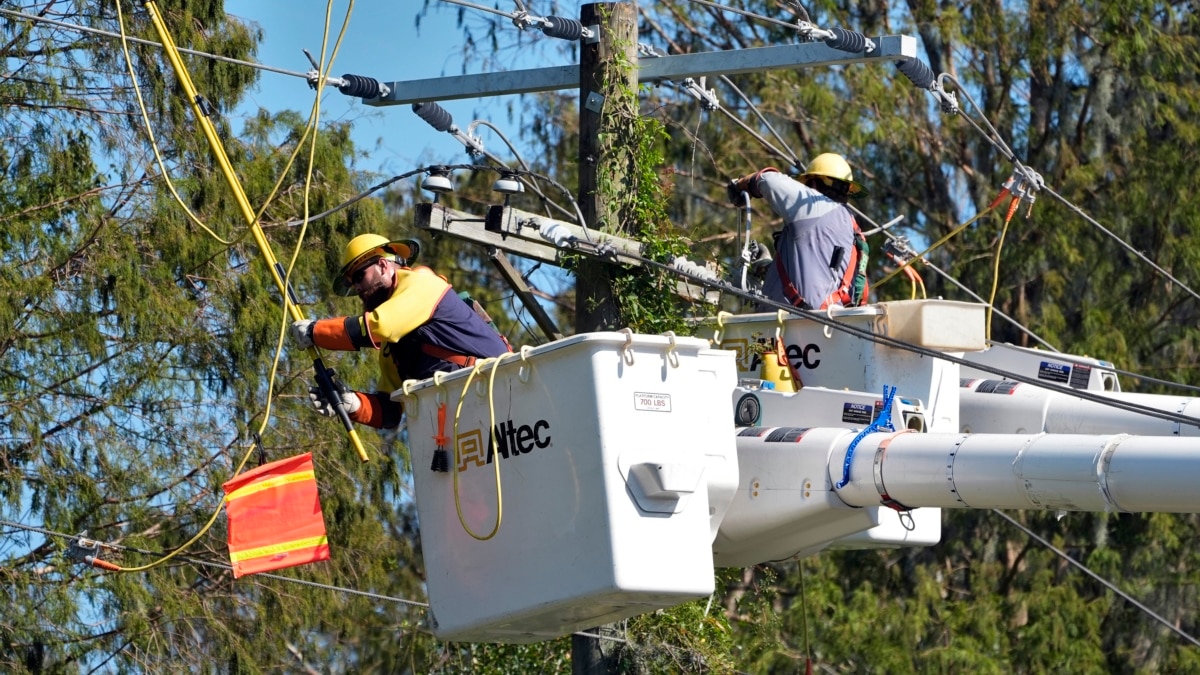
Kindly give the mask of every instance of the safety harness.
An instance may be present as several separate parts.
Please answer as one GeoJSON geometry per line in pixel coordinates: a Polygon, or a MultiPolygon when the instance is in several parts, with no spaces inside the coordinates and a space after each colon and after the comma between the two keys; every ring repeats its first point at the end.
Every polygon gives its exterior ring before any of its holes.
{"type": "MultiPolygon", "coordinates": [[[[869,283],[866,272],[869,255],[869,246],[855,219],[851,217],[854,235],[854,245],[851,251],[851,257],[838,287],[826,297],[820,306],[815,309],[824,310],[832,304],[838,303],[848,307],[864,305],[869,294],[869,283]]],[[[802,296],[788,275],[782,260],[782,256],[777,254],[775,260],[775,266],[780,279],[784,295],[792,305],[805,309],[814,309],[802,296]]],[[[831,267],[836,268],[836,261],[831,261],[831,267]]]]}

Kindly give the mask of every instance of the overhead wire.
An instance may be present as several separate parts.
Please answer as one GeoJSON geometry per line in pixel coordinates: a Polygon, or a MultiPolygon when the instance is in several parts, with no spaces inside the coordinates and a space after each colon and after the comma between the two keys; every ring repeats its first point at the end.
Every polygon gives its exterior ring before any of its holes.
{"type": "Polygon", "coordinates": [[[939,351],[880,334],[828,317],[825,313],[804,309],[772,300],[760,294],[747,292],[737,288],[728,282],[700,275],[630,252],[617,250],[610,254],[617,258],[625,258],[675,274],[701,286],[729,294],[774,310],[780,310],[798,317],[802,317],[847,334],[885,346],[892,347],[930,358],[938,359],[1001,376],[1005,378],[1130,412],[1193,426],[1200,427],[1200,419],[1131,402],[1099,396],[1087,390],[1075,389],[1009,371],[986,364],[973,362],[946,352],[939,351]]]}
{"type": "MultiPolygon", "coordinates": [[[[393,597],[367,591],[363,591],[292,577],[265,572],[252,575],[257,578],[268,578],[343,593],[367,597],[374,599],[425,608],[429,607],[428,603],[393,597]]],[[[48,537],[54,537],[73,541],[81,537],[44,528],[6,520],[0,520],[0,525],[38,533],[48,537]]],[[[178,561],[197,566],[212,567],[232,572],[234,566],[225,563],[186,556],[175,556],[178,561]]],[[[119,551],[128,551],[150,556],[159,556],[165,558],[168,554],[117,544],[97,542],[104,548],[119,551]]],[[[122,568],[122,571],[134,571],[134,568],[122,568]]]]}
{"type": "MultiPolygon", "coordinates": [[[[1131,252],[1140,257],[1153,267],[1158,271],[1166,276],[1186,291],[1195,297],[1200,298],[1200,296],[1198,296],[1189,288],[1185,285],[1180,282],[1164,270],[1156,265],[1151,261],[1143,255],[1118,238],[1110,232],[1097,222],[1089,217],[1089,216],[1077,207],[1076,207],[1060,195],[1059,195],[1051,189],[1045,188],[1051,194],[1057,198],[1070,208],[1075,211],[1086,219],[1092,224],[1096,226],[1107,234],[1117,239],[1120,243],[1128,248],[1131,252]]],[[[1189,418],[1180,416],[1176,421],[1185,421],[1188,423],[1193,423],[1196,421],[1189,418]]],[[[703,0],[692,0],[701,4],[711,5],[715,5],[715,3],[710,3],[703,0]]],[[[1007,151],[1010,160],[1016,161],[1011,155],[1011,151],[1007,151]]],[[[7,10],[0,10],[0,12],[11,14],[15,14],[7,10]]],[[[294,74],[300,76],[306,76],[303,74],[286,72],[285,74],[294,74]]],[[[1076,390],[1070,393],[1077,395],[1080,393],[1076,390]]],[[[750,14],[751,13],[734,10],[740,13],[750,14]]],[[[1038,383],[1038,386],[1045,386],[1044,383],[1038,383]]],[[[761,302],[761,298],[755,298],[755,300],[761,302]]],[[[246,62],[246,65],[257,65],[246,62]]],[[[939,355],[939,358],[944,358],[945,355],[939,355]]],[[[54,23],[60,23],[58,22],[54,22],[47,20],[47,22],[54,23]]],[[[791,24],[784,23],[783,25],[791,26],[791,24]]],[[[1004,150],[1006,151],[1007,146],[1003,146],[1004,150]]],[[[971,364],[975,367],[978,366],[975,364],[971,364]]],[[[759,17],[764,19],[767,17],[759,17]]],[[[136,39],[135,39],[135,41],[141,41],[136,39]]],[[[306,223],[308,220],[306,216],[306,223]]],[[[1136,378],[1137,376],[1135,373],[1134,375],[1136,378]]],[[[1194,643],[1195,641],[1193,638],[1192,640],[1194,643]]],[[[189,53],[192,52],[188,49],[189,53]]],[[[1107,402],[1105,401],[1098,401],[1101,402],[1107,402]]],[[[777,23],[783,23],[782,21],[777,23]]],[[[151,44],[157,44],[156,42],[151,44]]],[[[197,55],[203,55],[202,53],[197,55]]],[[[972,102],[973,106],[974,104],[973,100],[972,102]]],[[[1002,146],[998,145],[998,148],[1002,146]]],[[[650,260],[645,262],[651,262],[650,260]]],[[[990,305],[992,303],[986,303],[990,305]]],[[[728,9],[733,9],[731,8],[725,8],[728,9]]],[[[728,290],[726,289],[720,289],[723,290],[728,290]]],[[[973,126],[975,124],[972,122],[973,126]]],[[[287,579],[286,577],[281,577],[287,579]]],[[[1033,536],[1037,536],[1031,534],[1033,536]]],[[[289,270],[290,273],[290,267],[289,270]]]]}
{"type": "MultiPolygon", "coordinates": [[[[155,156],[176,200],[195,223],[216,240],[228,246],[233,243],[222,238],[209,228],[194,215],[176,192],[164,164],[150,125],[144,102],[142,98],[128,48],[122,8],[118,2],[117,11],[123,50],[128,70],[133,83],[145,125],[155,156]]],[[[275,377],[282,352],[283,338],[286,333],[287,305],[289,301],[288,293],[282,293],[284,306],[283,321],[268,383],[267,401],[262,422],[255,435],[256,439],[264,432],[271,416],[271,409],[274,397],[273,393],[275,377]]],[[[180,546],[163,557],[145,565],[133,567],[121,567],[113,571],[130,572],[143,571],[166,562],[199,541],[212,527],[222,510],[223,504],[218,506],[197,533],[180,546]]],[[[316,134],[313,132],[310,150],[309,167],[305,187],[305,212],[307,217],[308,197],[315,147],[316,134]]],[[[259,444],[256,442],[251,444],[234,470],[234,476],[239,474],[259,444]]],[[[163,42],[159,44],[170,54],[178,54],[178,49],[169,34],[162,33],[163,42]]],[[[344,34],[355,1],[351,0],[343,27],[334,50],[334,56],[344,34]]],[[[318,88],[311,125],[319,118],[320,92],[318,88]]],[[[333,0],[329,0],[327,7],[325,36],[327,40],[333,0]]],[[[297,253],[303,238],[303,228],[297,246],[297,253]]],[[[284,276],[284,287],[288,286],[287,276],[284,276]]],[[[325,45],[323,42],[322,52],[324,56],[325,45]]]]}
{"type": "MultiPolygon", "coordinates": [[[[154,41],[90,27],[56,20],[12,10],[0,8],[0,14],[55,26],[69,30],[112,38],[119,39],[123,38],[128,41],[149,46],[163,48],[163,43],[154,41]]],[[[245,66],[264,71],[307,79],[306,73],[272,66],[260,63],[233,58],[198,50],[177,47],[178,51],[191,55],[232,64],[245,66]]]]}
{"type": "Polygon", "coordinates": [[[118,22],[120,30],[118,37],[121,41],[125,64],[135,93],[135,97],[143,122],[143,127],[148,137],[150,146],[162,176],[173,198],[192,222],[224,246],[233,246],[234,240],[225,240],[194,214],[177,190],[166,167],[153,130],[127,42],[127,34],[121,2],[116,3],[118,22]]]}
{"type": "Polygon", "coordinates": [[[1065,552],[1000,510],[992,509],[994,513],[1058,556],[1065,561],[1083,572],[1132,605],[1182,638],[1196,646],[1200,646],[1200,640],[1186,632],[1172,622],[1166,619],[1115,585],[1073,558],[1065,552]]]}
{"type": "MultiPolygon", "coordinates": [[[[1040,183],[1036,189],[1045,191],[1069,209],[1081,217],[1087,222],[1115,241],[1125,249],[1193,298],[1200,300],[1199,294],[1156,263],[1143,253],[1105,227],[1077,206],[1050,187],[1040,183]]],[[[985,131],[970,117],[965,115],[961,116],[1019,170],[1024,168],[1013,152],[999,136],[983,111],[957,79],[946,72],[938,76],[938,80],[948,80],[956,86],[959,93],[971,103],[992,134],[985,131]]]]}
{"type": "Polygon", "coordinates": [[[707,0],[690,0],[691,2],[713,8],[721,11],[734,13],[758,20],[779,25],[785,27],[796,29],[796,24],[784,21],[727,5],[725,5],[707,0]]]}

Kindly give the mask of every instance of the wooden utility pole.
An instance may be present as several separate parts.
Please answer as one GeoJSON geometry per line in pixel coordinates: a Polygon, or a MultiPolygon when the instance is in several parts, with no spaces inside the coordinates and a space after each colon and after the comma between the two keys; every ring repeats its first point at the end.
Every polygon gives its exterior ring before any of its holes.
{"type": "MultiPolygon", "coordinates": [[[[601,142],[610,123],[606,117],[625,99],[633,95],[636,106],[637,76],[637,12],[635,2],[585,4],[581,8],[581,23],[596,32],[599,39],[582,45],[580,60],[580,141],[578,202],[587,227],[624,235],[617,215],[623,196],[617,188],[626,184],[623,176],[613,174],[620,168],[614,163],[605,161],[605,147],[621,140],[611,133],[606,143],[601,142]],[[619,59],[631,65],[626,77],[617,82],[605,74],[614,72],[614,61],[619,59]],[[610,172],[600,180],[600,171],[610,172]]],[[[613,265],[583,258],[576,267],[576,333],[618,329],[619,318],[612,292],[613,265]]],[[[600,640],[575,634],[572,638],[572,675],[605,675],[617,671],[603,652],[600,640]]]]}
{"type": "MultiPolygon", "coordinates": [[[[618,188],[626,183],[625,177],[616,173],[621,170],[619,163],[606,162],[605,148],[621,141],[618,134],[605,134],[611,125],[611,111],[632,97],[636,105],[637,79],[637,15],[635,2],[584,4],[581,9],[581,23],[598,32],[598,39],[582,45],[580,63],[580,141],[578,201],[587,227],[623,234],[617,213],[625,195],[618,194],[618,188]],[[616,81],[608,75],[618,70],[613,65],[622,61],[630,65],[623,79],[616,81]]],[[[619,329],[619,319],[612,293],[612,266],[598,261],[582,260],[577,268],[575,333],[619,329]]]]}

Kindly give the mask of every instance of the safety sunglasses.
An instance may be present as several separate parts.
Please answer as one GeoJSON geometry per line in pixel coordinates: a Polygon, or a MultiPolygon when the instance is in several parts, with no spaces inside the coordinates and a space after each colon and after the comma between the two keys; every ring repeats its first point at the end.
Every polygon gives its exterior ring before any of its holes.
{"type": "Polygon", "coordinates": [[[346,277],[348,285],[355,286],[361,282],[365,275],[368,269],[378,262],[382,258],[376,257],[360,267],[346,277]]]}

